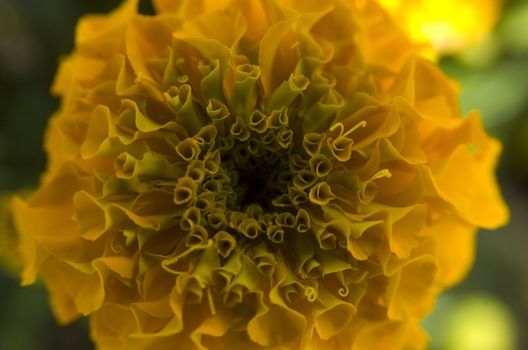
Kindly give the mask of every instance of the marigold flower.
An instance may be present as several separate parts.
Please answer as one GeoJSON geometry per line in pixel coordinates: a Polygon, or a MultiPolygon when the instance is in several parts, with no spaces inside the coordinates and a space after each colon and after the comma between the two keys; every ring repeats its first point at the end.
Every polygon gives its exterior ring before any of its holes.
{"type": "Polygon", "coordinates": [[[462,119],[459,113],[456,85],[427,60],[374,1],[153,0],[157,15],[138,15],[137,0],[128,0],[108,16],[85,16],[78,25],[75,52],[63,61],[52,90],[63,98],[59,112],[50,120],[45,143],[50,162],[37,192],[27,201],[17,198],[12,203],[24,264],[22,284],[32,284],[39,275],[49,290],[53,310],[62,324],[89,314],[92,338],[99,349],[419,349],[428,341],[419,325],[440,291],[460,280],[471,264],[474,233],[478,227],[493,228],[506,222],[508,214],[492,174],[501,145],[484,133],[477,111],[462,119]]]}
{"type": "Polygon", "coordinates": [[[492,29],[497,20],[502,1],[498,0],[380,0],[381,4],[396,18],[406,32],[415,40],[422,43],[431,43],[434,53],[443,54],[457,52],[475,45],[485,39],[492,29]]]}

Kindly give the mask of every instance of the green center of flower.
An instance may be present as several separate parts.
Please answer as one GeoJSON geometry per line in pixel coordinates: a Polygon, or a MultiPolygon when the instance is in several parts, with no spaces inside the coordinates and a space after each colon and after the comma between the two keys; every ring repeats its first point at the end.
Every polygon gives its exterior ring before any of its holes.
{"type": "Polygon", "coordinates": [[[193,238],[187,244],[203,244],[206,237],[217,237],[219,232],[236,240],[241,239],[256,245],[263,241],[279,244],[283,242],[286,235],[307,231],[310,226],[309,214],[304,207],[311,192],[324,194],[325,188],[316,185],[322,172],[327,173],[331,167],[329,161],[314,165],[301,140],[294,140],[293,112],[288,112],[287,107],[264,113],[259,108],[244,116],[237,116],[216,100],[207,108],[213,124],[201,128],[193,137],[180,142],[177,152],[188,165],[184,179],[179,179],[174,191],[175,201],[178,205],[191,205],[183,214],[180,226],[193,238]]]}

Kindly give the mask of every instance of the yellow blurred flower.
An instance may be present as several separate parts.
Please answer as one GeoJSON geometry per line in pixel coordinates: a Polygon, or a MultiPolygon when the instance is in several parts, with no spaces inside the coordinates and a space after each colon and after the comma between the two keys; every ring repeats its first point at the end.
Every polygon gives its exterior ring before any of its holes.
{"type": "Polygon", "coordinates": [[[23,284],[32,284],[39,275],[50,292],[52,309],[63,324],[89,314],[92,337],[99,349],[423,349],[428,340],[419,324],[439,292],[461,279],[472,261],[474,231],[479,227],[493,228],[506,223],[508,214],[492,174],[501,146],[484,132],[477,112],[462,120],[459,113],[457,88],[436,66],[423,58],[375,1],[239,0],[155,0],[156,16],[137,14],[137,0],[129,0],[109,16],[85,16],[78,25],[75,52],[62,63],[52,90],[63,98],[59,112],[51,118],[45,139],[49,162],[39,189],[28,201],[16,197],[12,202],[24,265],[23,284]]]}
{"type": "Polygon", "coordinates": [[[434,53],[444,54],[457,52],[476,45],[486,38],[497,21],[502,0],[380,0],[384,7],[391,12],[394,18],[413,39],[422,43],[431,43],[434,53]]]}

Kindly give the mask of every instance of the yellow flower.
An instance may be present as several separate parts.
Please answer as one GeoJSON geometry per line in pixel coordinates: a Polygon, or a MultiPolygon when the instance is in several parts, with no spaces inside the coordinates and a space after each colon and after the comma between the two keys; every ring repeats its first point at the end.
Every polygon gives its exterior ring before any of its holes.
{"type": "Polygon", "coordinates": [[[476,45],[488,35],[497,21],[501,4],[501,0],[380,0],[381,4],[394,16],[396,22],[400,23],[405,31],[415,40],[422,43],[431,43],[435,53],[443,54],[457,52],[469,47],[476,45]]]}
{"type": "Polygon", "coordinates": [[[155,0],[156,16],[137,14],[137,0],[129,0],[109,16],[85,16],[78,25],[75,52],[62,63],[52,90],[63,98],[59,112],[51,118],[45,140],[49,164],[39,189],[28,201],[16,197],[12,203],[24,265],[22,284],[32,284],[39,275],[50,292],[52,308],[60,322],[67,323],[83,315],[90,316],[92,337],[99,349],[420,349],[428,341],[419,324],[440,291],[460,280],[472,262],[473,238],[478,227],[493,228],[506,223],[508,214],[492,174],[501,145],[484,133],[477,112],[464,119],[459,115],[457,88],[403,36],[376,2],[367,0],[275,0],[155,0]]]}

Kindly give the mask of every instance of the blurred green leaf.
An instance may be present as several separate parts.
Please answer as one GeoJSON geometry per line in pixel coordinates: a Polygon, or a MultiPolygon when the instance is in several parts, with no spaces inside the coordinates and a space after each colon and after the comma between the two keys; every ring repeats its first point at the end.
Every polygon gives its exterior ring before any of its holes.
{"type": "Polygon", "coordinates": [[[528,52],[528,3],[526,1],[511,8],[505,13],[504,18],[499,31],[503,44],[507,50],[518,53],[524,53],[528,52]]]}
{"type": "Polygon", "coordinates": [[[503,124],[518,116],[525,107],[528,94],[528,79],[522,77],[528,77],[528,60],[524,59],[511,58],[505,59],[496,65],[485,70],[469,70],[460,63],[453,61],[448,61],[444,63],[443,67],[449,74],[459,80],[462,88],[461,95],[461,107],[464,114],[466,114],[471,110],[477,109],[481,111],[484,122],[488,128],[503,124]]]}

